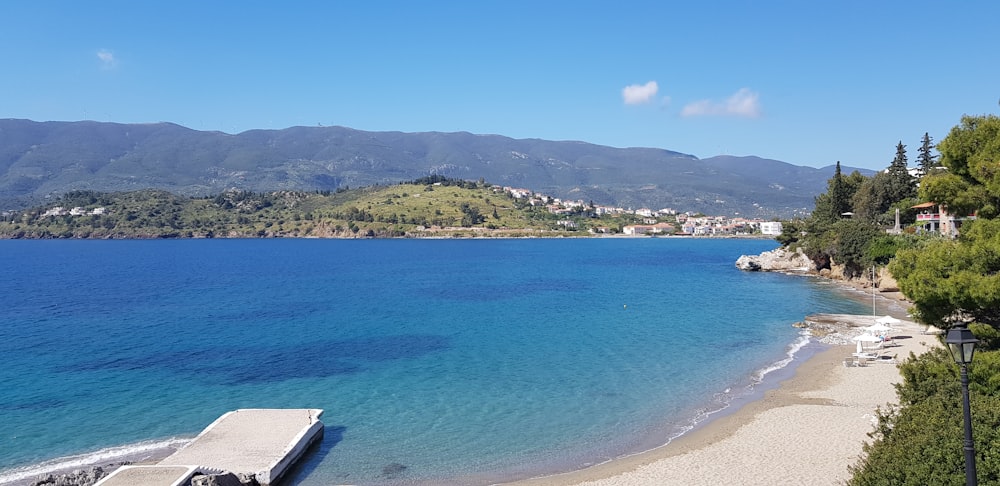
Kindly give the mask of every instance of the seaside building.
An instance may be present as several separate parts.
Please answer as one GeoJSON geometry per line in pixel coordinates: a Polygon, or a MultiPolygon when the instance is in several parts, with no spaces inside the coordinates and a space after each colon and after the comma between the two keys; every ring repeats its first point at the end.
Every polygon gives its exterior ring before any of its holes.
{"type": "Polygon", "coordinates": [[[781,235],[783,228],[781,222],[777,221],[769,221],[767,222],[760,222],[760,228],[762,235],[781,235]]]}
{"type": "Polygon", "coordinates": [[[651,225],[632,225],[624,226],[622,230],[622,234],[636,236],[634,235],[655,234],[672,233],[675,229],[674,225],[667,223],[659,223],[651,225]]]}
{"type": "Polygon", "coordinates": [[[622,233],[625,235],[629,235],[631,236],[647,234],[653,232],[653,226],[649,225],[627,225],[622,228],[622,233]]]}
{"type": "Polygon", "coordinates": [[[976,215],[971,215],[963,217],[956,217],[948,213],[945,205],[932,202],[926,202],[911,207],[918,210],[916,220],[919,232],[937,232],[944,236],[957,237],[961,225],[964,220],[975,219],[976,215]]]}

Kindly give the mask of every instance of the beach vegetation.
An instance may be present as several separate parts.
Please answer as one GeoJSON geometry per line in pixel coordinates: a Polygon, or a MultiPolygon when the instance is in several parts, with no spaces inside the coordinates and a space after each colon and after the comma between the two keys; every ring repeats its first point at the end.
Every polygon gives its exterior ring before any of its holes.
{"type": "Polygon", "coordinates": [[[913,303],[912,313],[918,321],[948,329],[953,323],[970,321],[1000,328],[1000,220],[982,219],[965,224],[958,239],[937,238],[913,249],[901,250],[889,265],[890,271],[898,281],[902,291],[913,303]]]}
{"type": "MultiPolygon", "coordinates": [[[[961,390],[957,367],[946,349],[937,348],[917,356],[913,355],[899,366],[903,381],[895,386],[900,400],[898,407],[883,408],[878,411],[876,429],[869,434],[873,441],[865,444],[862,457],[851,469],[853,475],[847,484],[851,486],[927,485],[965,485],[963,445],[963,418],[961,390]]],[[[1000,444],[1000,351],[983,351],[978,353],[969,371],[973,435],[976,445],[977,474],[980,484],[1000,484],[1000,454],[994,444],[1000,444]]]]}
{"type": "Polygon", "coordinates": [[[993,115],[979,116],[963,116],[960,125],[954,127],[938,145],[942,170],[934,170],[922,178],[919,193],[922,200],[945,204],[951,213],[963,215],[976,213],[977,217],[991,219],[997,217],[1000,210],[1000,171],[997,166],[1000,155],[1000,117],[993,115]]]}
{"type": "MultiPolygon", "coordinates": [[[[965,323],[980,341],[973,363],[968,366],[972,424],[979,484],[1000,484],[1000,218],[1000,171],[996,170],[1000,154],[1000,118],[991,115],[974,117],[966,116],[939,145],[940,165],[922,149],[920,163],[923,174],[918,191],[919,198],[946,207],[953,214],[977,216],[964,222],[956,239],[931,234],[897,247],[888,267],[904,295],[914,304],[910,311],[915,320],[945,329],[965,323]]],[[[897,385],[899,406],[879,410],[871,443],[865,445],[863,456],[852,468],[853,477],[847,484],[858,486],[910,484],[960,485],[965,483],[963,447],[963,416],[959,371],[947,350],[941,347],[911,358],[899,366],[903,382],[897,385]]],[[[885,255],[892,246],[878,250],[885,255]]]]}
{"type": "Polygon", "coordinates": [[[863,276],[870,267],[887,265],[905,295],[914,301],[918,320],[947,329],[950,321],[964,316],[996,326],[1000,324],[1000,313],[989,309],[998,303],[986,293],[1000,291],[999,263],[994,255],[1000,253],[1000,237],[996,229],[983,222],[1000,215],[1000,170],[996,169],[1000,154],[1000,117],[987,115],[964,117],[938,145],[940,159],[932,153],[930,136],[925,133],[918,151],[919,179],[908,170],[906,147],[901,141],[896,144],[895,155],[887,169],[869,177],[856,173],[842,175],[839,162],[825,192],[816,197],[814,211],[809,217],[785,223],[778,241],[789,249],[801,249],[813,260],[818,270],[837,269],[848,279],[863,276]],[[975,216],[976,221],[966,220],[957,240],[916,229],[916,204],[922,201],[929,201],[942,206],[950,214],[975,216]]]}
{"type": "Polygon", "coordinates": [[[974,214],[976,218],[965,221],[957,238],[929,238],[914,248],[900,250],[888,267],[903,292],[913,303],[913,314],[919,321],[946,329],[958,322],[974,322],[1000,329],[1000,219],[996,219],[1000,208],[1000,173],[997,169],[997,162],[1000,158],[1000,118],[989,115],[976,117],[964,116],[961,121],[938,146],[942,168],[933,170],[922,178],[919,193],[921,199],[932,201],[945,207],[953,214],[966,215],[974,214]]]}
{"type": "Polygon", "coordinates": [[[776,240],[790,250],[801,249],[815,264],[818,270],[838,268],[842,277],[850,279],[865,275],[872,265],[885,265],[899,249],[916,245],[914,236],[905,232],[890,235],[885,231],[894,226],[898,208],[902,225],[915,222],[916,212],[911,208],[916,202],[915,182],[906,169],[905,146],[900,142],[896,147],[896,155],[888,168],[868,178],[856,171],[848,175],[842,175],[838,161],[833,177],[828,181],[826,192],[816,197],[814,210],[808,218],[784,222],[782,234],[776,240]]]}

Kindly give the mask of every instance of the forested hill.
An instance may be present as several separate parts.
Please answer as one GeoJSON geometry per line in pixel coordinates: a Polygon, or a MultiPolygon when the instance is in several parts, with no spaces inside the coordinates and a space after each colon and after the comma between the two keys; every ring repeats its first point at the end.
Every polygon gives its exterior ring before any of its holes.
{"type": "Polygon", "coordinates": [[[824,192],[834,168],[815,169],[767,159],[723,156],[705,159],[667,150],[647,148],[615,148],[579,142],[521,139],[465,133],[435,133],[367,132],[341,127],[296,127],[280,130],[252,130],[234,135],[189,129],[172,123],[128,124],[93,122],[37,122],[26,120],[0,119],[0,209],[19,209],[72,190],[121,191],[154,188],[190,196],[213,195],[232,188],[254,191],[296,190],[321,191],[401,182],[435,174],[469,180],[484,180],[543,193],[560,198],[613,206],[663,208],[714,214],[738,214],[748,217],[787,217],[812,208],[815,196],[824,192]]]}

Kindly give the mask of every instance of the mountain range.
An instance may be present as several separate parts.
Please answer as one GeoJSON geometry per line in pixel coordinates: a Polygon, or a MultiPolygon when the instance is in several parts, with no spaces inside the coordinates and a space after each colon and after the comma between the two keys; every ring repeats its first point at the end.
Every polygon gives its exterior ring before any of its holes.
{"type": "MultiPolygon", "coordinates": [[[[719,156],[701,159],[691,155],[655,148],[617,148],[574,141],[552,141],[466,133],[436,133],[368,132],[342,127],[295,127],[278,130],[251,130],[236,134],[195,130],[171,123],[127,124],[88,121],[68,122],[43,122],[4,118],[0,122],[0,209],[18,209],[43,202],[48,198],[74,189],[110,192],[157,188],[188,196],[208,196],[233,188],[255,191],[293,190],[326,191],[349,187],[393,184],[434,174],[532,190],[555,197],[621,207],[661,209],[763,218],[789,217],[811,211],[815,196],[826,191],[834,166],[816,169],[758,157],[719,156]]],[[[871,170],[841,167],[845,174],[855,170],[870,176],[871,170]]]]}

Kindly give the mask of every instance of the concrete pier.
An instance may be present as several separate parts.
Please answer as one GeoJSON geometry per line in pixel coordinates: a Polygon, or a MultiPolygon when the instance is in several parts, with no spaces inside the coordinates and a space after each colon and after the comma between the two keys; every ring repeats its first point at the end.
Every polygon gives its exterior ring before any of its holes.
{"type": "Polygon", "coordinates": [[[136,468],[121,468],[100,482],[98,486],[115,486],[129,484],[141,484],[151,486],[173,486],[184,471],[191,469],[185,479],[198,472],[205,473],[229,472],[253,475],[261,485],[270,485],[277,481],[314,441],[322,437],[323,425],[319,418],[323,414],[323,409],[241,409],[226,413],[206,428],[192,441],[154,466],[143,466],[141,471],[136,468]],[[140,474],[143,480],[137,481],[128,478],[138,479],[140,474]],[[115,478],[122,474],[121,480],[115,478]]]}
{"type": "Polygon", "coordinates": [[[158,486],[184,486],[196,472],[196,468],[192,466],[169,466],[149,465],[147,466],[124,466],[116,470],[112,474],[98,482],[97,485],[106,486],[135,486],[139,485],[158,486]]]}

